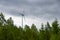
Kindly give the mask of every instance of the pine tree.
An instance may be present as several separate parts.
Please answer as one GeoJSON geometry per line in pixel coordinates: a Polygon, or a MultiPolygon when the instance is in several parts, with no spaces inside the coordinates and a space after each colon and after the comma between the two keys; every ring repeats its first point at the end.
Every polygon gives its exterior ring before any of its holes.
{"type": "Polygon", "coordinates": [[[46,40],[50,40],[51,30],[51,28],[49,22],[47,22],[47,25],[46,23],[45,28],[46,40]]]}
{"type": "Polygon", "coordinates": [[[57,19],[52,23],[53,33],[56,34],[57,34],[59,30],[59,25],[57,19]]]}
{"type": "Polygon", "coordinates": [[[58,36],[57,36],[59,32],[59,25],[57,19],[52,23],[52,31],[50,40],[58,40],[58,36]]]}
{"type": "Polygon", "coordinates": [[[44,27],[43,23],[42,22],[41,28],[39,34],[39,40],[47,40],[45,39],[46,37],[44,27]]]}
{"type": "Polygon", "coordinates": [[[38,40],[38,31],[35,25],[33,24],[32,23],[31,29],[33,38],[35,39],[33,40],[38,40]]]}
{"type": "Polygon", "coordinates": [[[11,17],[7,20],[6,24],[12,26],[14,25],[14,23],[11,17]]]}
{"type": "Polygon", "coordinates": [[[3,26],[6,22],[6,21],[3,14],[1,12],[0,15],[0,26],[3,26]]]}

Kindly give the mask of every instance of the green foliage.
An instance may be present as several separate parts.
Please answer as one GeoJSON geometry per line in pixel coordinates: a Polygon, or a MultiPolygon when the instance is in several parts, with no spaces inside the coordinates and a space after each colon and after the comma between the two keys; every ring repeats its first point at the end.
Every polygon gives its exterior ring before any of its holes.
{"type": "Polygon", "coordinates": [[[42,23],[40,30],[37,30],[35,23],[34,25],[33,23],[30,29],[30,26],[26,25],[25,26],[24,28],[20,27],[19,28],[16,26],[15,26],[13,21],[11,17],[10,18],[6,20],[3,14],[1,12],[0,15],[0,40],[60,40],[60,27],[57,20],[56,20],[52,23],[52,27],[49,23],[48,21],[47,24],[44,26],[42,23]]]}
{"type": "Polygon", "coordinates": [[[48,21],[47,24],[45,26],[45,32],[46,40],[50,40],[51,31],[51,27],[48,21]]]}
{"type": "Polygon", "coordinates": [[[7,20],[6,24],[12,26],[13,26],[13,21],[11,17],[7,20]]]}
{"type": "Polygon", "coordinates": [[[57,34],[59,30],[59,25],[57,19],[52,23],[52,28],[54,29],[52,29],[54,34],[57,34]]]}
{"type": "Polygon", "coordinates": [[[6,22],[6,21],[3,14],[1,12],[0,15],[0,26],[3,26],[6,22]]]}
{"type": "Polygon", "coordinates": [[[42,23],[41,28],[39,32],[39,40],[46,40],[45,37],[46,37],[45,34],[44,25],[42,23]]]}

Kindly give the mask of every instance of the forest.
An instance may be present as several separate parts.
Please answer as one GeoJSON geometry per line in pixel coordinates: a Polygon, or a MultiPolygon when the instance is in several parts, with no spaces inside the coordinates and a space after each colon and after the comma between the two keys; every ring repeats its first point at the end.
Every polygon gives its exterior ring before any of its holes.
{"type": "Polygon", "coordinates": [[[0,13],[0,40],[60,40],[60,27],[57,19],[54,20],[50,26],[50,23],[49,22],[45,23],[47,24],[45,25],[42,23],[40,27],[41,27],[38,31],[38,27],[37,29],[35,24],[32,24],[30,29],[30,26],[26,24],[23,29],[20,25],[19,28],[15,25],[14,26],[14,22],[12,18],[10,16],[10,18],[6,20],[4,15],[2,14],[4,13],[0,13]]]}

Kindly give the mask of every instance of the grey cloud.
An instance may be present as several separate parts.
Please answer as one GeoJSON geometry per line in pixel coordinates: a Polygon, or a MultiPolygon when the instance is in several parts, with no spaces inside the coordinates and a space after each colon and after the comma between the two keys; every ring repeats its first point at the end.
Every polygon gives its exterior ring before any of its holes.
{"type": "MultiPolygon", "coordinates": [[[[60,8],[60,5],[59,5],[60,3],[59,2],[60,2],[60,0],[0,0],[0,4],[6,7],[0,7],[1,10],[3,9],[3,10],[7,10],[8,13],[12,15],[19,16],[20,12],[18,12],[18,10],[15,10],[16,8],[13,8],[13,9],[8,8],[10,5],[12,7],[22,8],[26,12],[24,13],[26,16],[30,16],[31,15],[31,16],[36,16],[36,17],[43,17],[45,14],[48,14],[51,15],[51,16],[45,18],[48,18],[52,16],[55,16],[58,17],[60,15],[60,9],[59,8],[60,8]],[[3,8],[1,9],[1,8],[3,8]],[[7,8],[6,8],[7,7],[7,8]]],[[[19,10],[20,10],[20,9],[19,10]]]]}

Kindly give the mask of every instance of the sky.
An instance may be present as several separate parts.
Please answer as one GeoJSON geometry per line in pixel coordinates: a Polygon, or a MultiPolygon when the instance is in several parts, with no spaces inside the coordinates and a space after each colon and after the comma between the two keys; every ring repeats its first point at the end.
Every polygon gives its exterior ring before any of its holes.
{"type": "Polygon", "coordinates": [[[30,26],[33,24],[34,24],[38,27],[36,28],[39,28],[41,27],[41,23],[47,24],[46,23],[47,21],[51,23],[50,24],[55,20],[56,17],[60,23],[59,19],[60,21],[59,17],[60,19],[60,0],[0,0],[0,12],[2,12],[5,16],[6,20],[7,19],[10,17],[12,17],[14,21],[14,24],[18,26],[22,24],[21,19],[22,19],[21,14],[22,12],[24,15],[24,26],[26,24],[30,26]]]}

